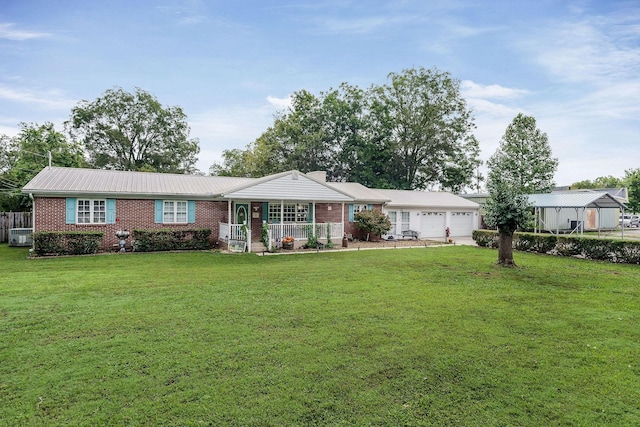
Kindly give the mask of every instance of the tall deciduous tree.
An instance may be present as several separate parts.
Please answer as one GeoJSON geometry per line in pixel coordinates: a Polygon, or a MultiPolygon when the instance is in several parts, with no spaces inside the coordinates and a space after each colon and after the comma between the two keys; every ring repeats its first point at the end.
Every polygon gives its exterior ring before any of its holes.
{"type": "Polygon", "coordinates": [[[55,130],[53,123],[46,122],[44,125],[21,123],[19,134],[13,138],[5,136],[0,137],[0,211],[30,211],[30,202],[27,196],[20,193],[22,187],[49,163],[49,152],[51,156],[51,162],[53,166],[76,167],[82,167],[86,166],[82,148],[76,144],[69,143],[65,135],[55,130]]]}
{"type": "Polygon", "coordinates": [[[508,127],[497,151],[488,161],[489,170],[487,184],[490,197],[485,207],[486,213],[485,219],[488,225],[497,227],[499,235],[498,263],[507,266],[515,265],[513,258],[512,242],[513,234],[519,227],[524,227],[531,219],[531,208],[526,194],[550,191],[554,185],[553,178],[558,163],[557,159],[552,158],[547,136],[538,129],[534,118],[520,113],[508,127]]]}
{"type": "Polygon", "coordinates": [[[554,186],[554,177],[558,164],[558,159],[553,157],[547,135],[538,128],[534,117],[519,113],[508,126],[501,140],[500,145],[489,167],[498,167],[505,178],[518,192],[526,194],[543,193],[550,192],[554,186]]]}
{"type": "Polygon", "coordinates": [[[141,170],[178,173],[192,173],[196,171],[195,165],[199,151],[199,140],[189,138],[190,129],[187,123],[187,118],[182,109],[176,106],[163,107],[153,95],[139,88],[132,95],[121,88],[107,90],[102,96],[91,102],[83,101],[73,108],[67,127],[72,139],[83,144],[89,156],[89,162],[92,167],[120,170],[141,170]]]}
{"type": "Polygon", "coordinates": [[[459,81],[452,78],[450,74],[436,69],[413,68],[402,72],[388,74],[389,83],[381,87],[377,92],[380,102],[385,106],[384,111],[390,116],[385,122],[391,143],[393,158],[389,172],[395,189],[422,189],[443,183],[448,187],[457,187],[471,184],[473,173],[479,163],[477,142],[472,134],[475,127],[471,112],[461,94],[459,81]]]}
{"type": "Polygon", "coordinates": [[[389,84],[364,90],[344,83],[337,89],[331,89],[316,96],[304,90],[293,94],[291,108],[275,117],[273,125],[241,153],[234,150],[225,152],[223,163],[214,165],[210,172],[225,175],[239,172],[243,176],[261,176],[290,169],[297,169],[303,171],[326,170],[328,180],[358,182],[368,187],[411,189],[422,189],[432,186],[458,191],[471,183],[480,160],[478,143],[471,133],[474,128],[471,113],[459,93],[459,82],[443,72],[420,68],[389,74],[389,84]]]}

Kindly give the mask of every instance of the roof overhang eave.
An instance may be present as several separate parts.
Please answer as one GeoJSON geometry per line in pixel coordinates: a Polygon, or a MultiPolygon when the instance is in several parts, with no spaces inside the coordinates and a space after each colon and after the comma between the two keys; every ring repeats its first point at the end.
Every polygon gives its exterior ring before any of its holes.
{"type": "Polygon", "coordinates": [[[215,194],[200,194],[168,193],[142,193],[120,192],[101,192],[79,191],[45,191],[39,190],[23,189],[22,193],[27,194],[31,194],[35,197],[77,197],[100,198],[133,199],[153,199],[164,198],[179,199],[202,200],[221,200],[220,196],[215,194]]]}

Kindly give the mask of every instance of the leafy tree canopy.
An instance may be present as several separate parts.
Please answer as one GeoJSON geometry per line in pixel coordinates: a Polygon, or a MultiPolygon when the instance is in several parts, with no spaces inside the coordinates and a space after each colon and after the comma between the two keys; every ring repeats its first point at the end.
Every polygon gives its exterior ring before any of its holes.
{"type": "Polygon", "coordinates": [[[588,180],[581,181],[571,184],[571,189],[585,189],[608,188],[619,188],[624,187],[624,179],[614,177],[610,175],[608,176],[603,176],[599,177],[592,181],[588,180]]]}
{"type": "Polygon", "coordinates": [[[553,180],[558,164],[557,158],[553,158],[547,135],[538,129],[535,118],[519,113],[507,128],[501,140],[499,148],[489,161],[489,169],[494,170],[501,175],[501,179],[513,186],[515,191],[525,194],[544,193],[550,192],[555,184],[553,180]]]}
{"type": "Polygon", "coordinates": [[[26,195],[21,194],[21,188],[49,163],[49,153],[51,153],[51,161],[54,166],[81,167],[86,167],[82,149],[79,145],[68,142],[64,134],[56,131],[52,123],[48,122],[42,125],[31,123],[20,123],[21,130],[16,137],[0,136],[0,211],[30,211],[30,201],[26,195]]]}
{"type": "Polygon", "coordinates": [[[163,107],[153,95],[139,88],[132,95],[121,88],[107,90],[102,96],[91,102],[83,101],[72,109],[71,118],[66,124],[72,140],[82,144],[89,156],[89,165],[93,167],[119,170],[148,171],[179,173],[194,173],[199,149],[199,140],[189,138],[190,129],[187,123],[187,117],[179,106],[163,107]]]}
{"type": "Polygon", "coordinates": [[[487,184],[490,197],[485,206],[485,220],[489,226],[496,227],[499,233],[499,244],[498,263],[507,266],[514,265],[512,245],[512,234],[520,227],[526,227],[531,220],[531,208],[526,194],[548,192],[554,187],[553,178],[558,163],[557,159],[551,157],[551,149],[546,135],[537,128],[535,118],[519,114],[508,127],[495,154],[488,161],[489,170],[487,184]]]}
{"type": "Polygon", "coordinates": [[[337,89],[331,89],[316,96],[304,90],[294,93],[291,107],[275,117],[273,125],[243,151],[225,151],[223,163],[213,165],[210,172],[221,175],[258,176],[294,169],[304,172],[325,169],[329,181],[354,181],[370,187],[409,189],[423,189],[435,186],[457,192],[472,182],[475,170],[480,163],[478,141],[471,135],[475,127],[471,113],[460,93],[459,82],[446,73],[435,69],[418,68],[389,74],[387,84],[365,90],[344,83],[337,89]]]}

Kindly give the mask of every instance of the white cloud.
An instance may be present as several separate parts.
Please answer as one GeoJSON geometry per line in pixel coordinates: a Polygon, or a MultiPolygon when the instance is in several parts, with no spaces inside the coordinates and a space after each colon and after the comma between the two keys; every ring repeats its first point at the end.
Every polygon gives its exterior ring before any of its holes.
{"type": "Polygon", "coordinates": [[[521,46],[532,52],[535,61],[542,66],[552,75],[564,82],[589,83],[605,86],[621,78],[632,78],[640,74],[640,49],[637,43],[638,17],[632,18],[620,16],[592,16],[579,18],[574,21],[559,22],[552,26],[544,28],[542,33],[535,34],[534,38],[528,40],[521,46]],[[637,22],[628,22],[633,18],[637,22]],[[635,28],[635,33],[630,29],[635,28]]]}
{"type": "Polygon", "coordinates": [[[530,94],[530,91],[522,89],[515,89],[509,88],[495,84],[491,85],[482,85],[469,80],[465,80],[461,82],[461,91],[463,96],[473,98],[504,98],[511,99],[530,94]]]}
{"type": "Polygon", "coordinates": [[[18,41],[23,41],[32,39],[47,38],[51,36],[51,34],[42,32],[29,31],[17,29],[15,28],[15,24],[11,23],[0,23],[0,39],[4,39],[18,41]]]}
{"type": "MultiPolygon", "coordinates": [[[[20,130],[17,126],[6,126],[2,124],[0,124],[0,135],[5,135],[11,137],[17,136],[20,130]]],[[[10,121],[6,120],[7,123],[15,123],[15,120],[10,121]]],[[[5,122],[5,120],[0,118],[0,122],[5,122]]]]}
{"type": "Polygon", "coordinates": [[[255,107],[233,106],[209,110],[190,115],[191,136],[199,138],[201,149],[197,168],[204,172],[208,172],[210,166],[215,162],[221,162],[223,150],[238,149],[245,149],[247,145],[256,140],[273,122],[273,115],[276,111],[271,104],[255,107]]]}
{"type": "Polygon", "coordinates": [[[26,104],[29,104],[52,109],[69,109],[77,102],[75,101],[64,97],[60,91],[56,90],[43,90],[39,91],[32,89],[17,89],[5,86],[0,86],[0,99],[26,104]]]}
{"type": "Polygon", "coordinates": [[[268,96],[266,99],[269,104],[278,109],[281,110],[291,107],[292,101],[291,95],[285,98],[279,98],[271,96],[268,96]]]}
{"type": "Polygon", "coordinates": [[[330,33],[353,34],[361,34],[370,33],[388,24],[390,19],[383,17],[367,17],[369,18],[349,19],[351,20],[343,19],[327,19],[322,22],[323,30],[330,33]]]}

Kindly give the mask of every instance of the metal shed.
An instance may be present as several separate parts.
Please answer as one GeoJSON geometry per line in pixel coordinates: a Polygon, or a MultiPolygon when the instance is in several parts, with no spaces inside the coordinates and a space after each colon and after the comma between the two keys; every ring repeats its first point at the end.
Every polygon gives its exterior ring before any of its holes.
{"type": "Polygon", "coordinates": [[[600,231],[603,227],[603,221],[606,221],[606,228],[618,225],[618,215],[626,209],[625,204],[607,192],[581,192],[569,194],[565,193],[559,194],[554,193],[529,195],[528,197],[535,210],[536,218],[535,231],[544,230],[557,233],[561,230],[570,230],[570,233],[578,232],[582,234],[588,221],[593,229],[600,231]]]}

